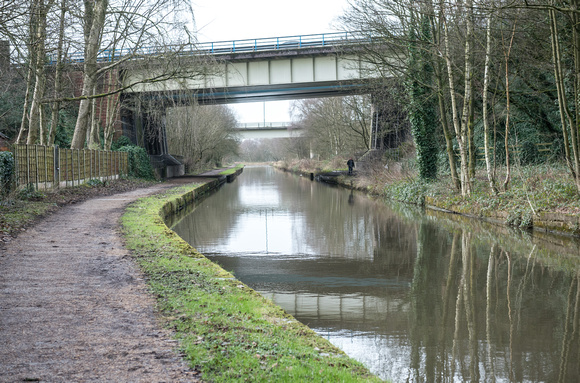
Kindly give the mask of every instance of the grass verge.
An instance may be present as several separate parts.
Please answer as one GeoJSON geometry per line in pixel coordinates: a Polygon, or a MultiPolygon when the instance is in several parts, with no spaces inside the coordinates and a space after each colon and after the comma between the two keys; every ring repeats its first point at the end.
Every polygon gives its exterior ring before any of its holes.
{"type": "Polygon", "coordinates": [[[251,289],[199,253],[166,226],[163,217],[172,206],[176,208],[202,194],[204,184],[191,184],[173,189],[163,194],[142,199],[129,206],[122,218],[122,224],[127,244],[146,276],[151,290],[157,298],[159,308],[167,325],[174,330],[188,363],[202,373],[202,380],[217,382],[267,381],[286,382],[307,381],[324,382],[381,381],[359,363],[346,356],[343,352],[286,313],[280,308],[251,289]]]}
{"type": "Polygon", "coordinates": [[[219,173],[221,175],[227,176],[235,173],[239,170],[243,168],[244,168],[244,164],[239,164],[234,167],[230,168],[219,173]]]}

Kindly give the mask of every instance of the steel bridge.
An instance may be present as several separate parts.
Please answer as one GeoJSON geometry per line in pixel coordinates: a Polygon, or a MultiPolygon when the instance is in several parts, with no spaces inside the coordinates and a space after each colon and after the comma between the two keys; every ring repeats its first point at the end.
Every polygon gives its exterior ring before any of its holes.
{"type": "MultiPolygon", "coordinates": [[[[206,74],[199,74],[198,62],[192,61],[191,77],[187,78],[187,72],[181,78],[151,83],[145,80],[156,73],[156,68],[140,69],[136,66],[122,76],[124,87],[133,84],[125,93],[149,94],[158,99],[171,98],[171,102],[181,101],[185,98],[194,98],[201,103],[229,103],[334,96],[366,92],[362,89],[366,84],[368,79],[376,77],[378,73],[374,68],[363,61],[355,48],[368,43],[370,39],[358,34],[348,32],[300,36],[293,36],[218,42],[200,43],[192,50],[183,48],[175,53],[181,56],[196,55],[202,57],[211,57],[210,63],[205,62],[206,74]],[[166,95],[173,92],[171,96],[166,95]]],[[[150,49],[142,51],[144,55],[154,55],[156,51],[150,49]]],[[[102,52],[103,60],[107,60],[111,56],[111,52],[102,52]]],[[[123,58],[123,50],[118,55],[123,58]]]]}
{"type": "MultiPolygon", "coordinates": [[[[202,43],[190,46],[182,46],[163,51],[151,48],[137,50],[101,51],[98,59],[105,62],[124,58],[131,53],[135,60],[145,56],[154,57],[169,53],[178,58],[185,57],[179,63],[180,77],[161,81],[151,82],[146,80],[162,73],[161,68],[169,64],[160,59],[146,66],[131,65],[132,58],[118,77],[126,88],[121,97],[126,101],[122,105],[131,105],[120,112],[124,134],[145,147],[151,155],[163,155],[168,153],[165,134],[164,118],[150,119],[152,108],[158,113],[160,109],[196,102],[203,104],[220,104],[327,97],[372,93],[368,84],[377,78],[386,76],[377,67],[365,61],[362,52],[365,45],[373,42],[372,36],[362,33],[345,32],[336,33],[264,38],[202,43]],[[200,74],[200,60],[206,70],[200,74]]],[[[372,120],[371,148],[375,149],[385,143],[378,116],[382,113],[381,103],[373,105],[372,120]]],[[[76,60],[83,60],[81,55],[76,60]]]]}

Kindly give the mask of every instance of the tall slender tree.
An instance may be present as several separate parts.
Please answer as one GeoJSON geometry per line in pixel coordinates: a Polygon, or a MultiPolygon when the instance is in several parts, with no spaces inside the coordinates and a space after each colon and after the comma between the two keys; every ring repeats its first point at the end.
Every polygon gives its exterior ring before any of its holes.
{"type": "Polygon", "coordinates": [[[580,194],[580,92],[580,0],[570,0],[569,6],[560,6],[555,0],[551,0],[547,9],[549,16],[551,35],[552,59],[557,90],[558,102],[561,121],[566,161],[576,185],[577,190],[580,194]],[[563,36],[561,31],[567,31],[563,36]],[[568,86],[572,91],[567,90],[568,86]]]}
{"type": "Polygon", "coordinates": [[[411,16],[411,21],[409,29],[409,60],[406,86],[409,99],[408,113],[417,153],[417,158],[420,179],[433,180],[437,178],[437,167],[438,145],[436,132],[437,118],[434,101],[435,99],[433,91],[434,83],[434,75],[432,59],[430,52],[432,43],[430,15],[424,11],[418,14],[414,12],[411,16]]]}

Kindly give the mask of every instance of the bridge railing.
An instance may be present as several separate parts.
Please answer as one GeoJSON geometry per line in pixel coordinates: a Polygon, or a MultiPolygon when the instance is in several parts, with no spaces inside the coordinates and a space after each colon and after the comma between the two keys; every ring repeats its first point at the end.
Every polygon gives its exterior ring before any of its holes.
{"type": "MultiPolygon", "coordinates": [[[[370,42],[371,37],[368,33],[358,32],[337,32],[331,33],[277,37],[211,42],[203,42],[189,45],[155,46],[134,48],[106,49],[99,51],[97,58],[97,62],[112,62],[128,56],[148,56],[172,53],[181,55],[224,54],[264,51],[270,51],[307,48],[315,48],[354,44],[359,44],[363,42],[370,42]]],[[[74,52],[67,57],[69,62],[84,63],[84,52],[74,52]]],[[[51,64],[55,63],[56,59],[50,55],[49,60],[51,64]]]]}
{"type": "Polygon", "coordinates": [[[201,43],[196,46],[197,51],[212,54],[235,53],[244,52],[294,49],[340,45],[359,43],[363,40],[368,40],[368,34],[366,36],[359,32],[339,32],[337,33],[303,35],[263,38],[201,43]]]}

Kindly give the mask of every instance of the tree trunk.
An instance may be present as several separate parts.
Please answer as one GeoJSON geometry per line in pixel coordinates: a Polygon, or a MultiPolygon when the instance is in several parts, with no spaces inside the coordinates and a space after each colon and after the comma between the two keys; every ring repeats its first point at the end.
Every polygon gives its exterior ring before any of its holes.
{"type": "MultiPolygon", "coordinates": [[[[100,149],[100,139],[99,135],[100,131],[100,124],[99,117],[97,114],[97,101],[94,97],[90,101],[90,107],[91,111],[90,116],[90,120],[89,124],[90,128],[88,136],[88,148],[94,150],[100,149]]],[[[92,91],[92,95],[96,94],[96,84],[92,91]]]]}
{"type": "Polygon", "coordinates": [[[465,61],[464,102],[461,121],[459,120],[456,96],[454,88],[454,70],[450,55],[450,48],[448,27],[445,18],[444,10],[445,4],[441,3],[442,12],[445,52],[445,57],[447,68],[452,110],[452,119],[455,131],[461,159],[460,172],[461,192],[463,196],[471,194],[471,188],[468,169],[468,157],[466,148],[467,140],[467,130],[468,116],[472,82],[471,75],[471,50],[472,22],[471,14],[473,11],[472,0],[468,0],[466,4],[468,12],[466,26],[467,30],[464,53],[465,61]]]}
{"type": "MultiPolygon", "coordinates": [[[[119,104],[119,97],[115,96],[111,96],[106,99],[106,124],[104,128],[104,150],[110,150],[114,136],[115,132],[115,126],[116,122],[115,120],[116,114],[119,104]]],[[[108,78],[107,85],[107,91],[113,90],[116,86],[116,81],[117,77],[113,75],[114,71],[109,71],[107,74],[108,78]]]]}
{"type": "MultiPolygon", "coordinates": [[[[66,5],[66,0],[61,0],[59,24],[59,36],[58,40],[54,84],[54,98],[57,100],[62,89],[62,83],[61,79],[62,73],[62,64],[64,39],[65,25],[65,17],[67,12],[66,5]]],[[[51,104],[51,118],[50,129],[47,142],[47,145],[54,145],[56,134],[58,127],[59,120],[60,102],[56,101],[51,104]]]]}
{"type": "Polygon", "coordinates": [[[503,186],[504,191],[508,190],[511,174],[510,157],[509,144],[510,122],[510,115],[511,111],[510,96],[509,69],[509,60],[515,34],[516,25],[516,21],[514,20],[513,28],[512,33],[509,44],[506,51],[504,47],[505,71],[506,107],[505,134],[504,141],[505,148],[506,162],[506,175],[503,186]]]}
{"type": "Polygon", "coordinates": [[[473,0],[466,1],[466,8],[468,13],[466,16],[466,30],[464,56],[465,60],[464,98],[462,116],[463,114],[461,131],[463,135],[461,141],[460,150],[462,158],[462,183],[466,183],[462,187],[462,194],[467,195],[471,193],[471,177],[470,179],[468,152],[465,147],[466,141],[469,143],[469,127],[472,109],[472,97],[473,93],[472,86],[472,52],[471,41],[473,34],[473,0]]]}
{"type": "Polygon", "coordinates": [[[80,101],[79,111],[71,144],[71,148],[78,149],[82,149],[84,145],[91,120],[91,97],[93,94],[97,80],[97,56],[100,46],[102,30],[104,26],[105,16],[108,4],[108,0],[94,0],[94,2],[85,2],[85,6],[90,8],[86,10],[88,17],[87,21],[91,28],[85,27],[85,58],[83,80],[83,87],[81,97],[86,97],[80,101]]]}
{"type": "MultiPolygon", "coordinates": [[[[568,101],[565,89],[564,73],[562,67],[561,49],[559,43],[560,39],[556,14],[555,9],[549,10],[552,48],[552,57],[554,68],[555,79],[558,97],[558,101],[561,121],[566,161],[569,168],[575,181],[577,190],[580,194],[580,164],[578,138],[577,116],[573,116],[568,106],[568,101]],[[572,148],[572,153],[570,153],[570,145],[572,148]],[[570,132],[567,131],[569,126],[570,132]]],[[[580,70],[580,58],[578,36],[577,28],[573,27],[573,37],[575,45],[574,59],[577,70],[580,70]]],[[[575,91],[574,100],[577,106],[580,95],[577,94],[578,84],[580,80],[577,74],[574,83],[575,91]]],[[[573,12],[572,21],[577,20],[577,14],[573,12]]],[[[578,7],[578,0],[573,0],[574,7],[578,7]]]]}
{"type": "Polygon", "coordinates": [[[34,70],[31,64],[28,69],[26,86],[26,90],[23,108],[22,119],[20,129],[16,141],[17,144],[24,144],[27,140],[24,138],[28,136],[29,120],[29,111],[30,97],[34,84],[34,78],[33,74],[34,70]]]}
{"type": "Polygon", "coordinates": [[[571,16],[573,28],[572,29],[574,60],[574,95],[575,115],[575,123],[571,129],[571,138],[574,157],[574,165],[575,181],[578,192],[580,193],[580,133],[579,129],[580,117],[580,37],[580,0],[571,0],[571,8],[572,6],[571,16]]]}
{"type": "Polygon", "coordinates": [[[29,114],[29,125],[27,143],[28,145],[36,144],[40,136],[40,144],[44,146],[46,139],[46,133],[43,128],[45,125],[41,118],[42,114],[41,110],[42,106],[42,100],[44,96],[46,79],[44,60],[45,60],[45,43],[46,37],[47,15],[48,11],[52,5],[52,0],[45,5],[44,0],[36,0],[34,8],[35,20],[34,24],[33,45],[35,62],[33,67],[34,77],[34,89],[29,114]]]}
{"type": "MultiPolygon", "coordinates": [[[[434,66],[437,91],[439,112],[440,112],[440,120],[446,144],[446,151],[453,184],[456,190],[461,191],[461,183],[457,172],[457,168],[455,158],[455,154],[453,146],[453,134],[449,127],[446,102],[444,97],[445,91],[443,76],[444,71],[438,49],[434,54],[434,60],[436,64],[434,66]]],[[[441,37],[441,28],[443,25],[442,9],[440,9],[438,26],[436,26],[434,21],[432,27],[433,31],[432,33],[434,37],[436,45],[440,45],[442,40],[441,37]]]]}
{"type": "Polygon", "coordinates": [[[486,48],[484,70],[484,81],[482,95],[483,108],[482,115],[483,113],[484,136],[484,151],[487,176],[490,188],[496,196],[498,192],[495,182],[495,175],[492,170],[491,163],[489,145],[489,132],[488,109],[488,98],[489,76],[489,72],[491,52],[491,36],[492,14],[490,13],[487,20],[486,35],[486,48]]]}
{"type": "Polygon", "coordinates": [[[475,179],[476,168],[477,154],[477,150],[475,145],[474,114],[473,88],[473,87],[471,88],[472,94],[470,97],[470,101],[468,111],[468,121],[467,126],[468,140],[469,170],[469,176],[470,180],[475,179]]]}
{"type": "Polygon", "coordinates": [[[37,14],[38,0],[34,0],[30,5],[29,26],[29,34],[27,43],[27,47],[29,52],[29,58],[27,75],[26,90],[23,108],[23,114],[20,129],[16,141],[19,144],[23,144],[27,141],[29,129],[29,113],[31,96],[34,90],[35,82],[35,66],[37,62],[36,57],[35,41],[34,39],[36,35],[37,25],[37,18],[34,16],[37,14]]]}

